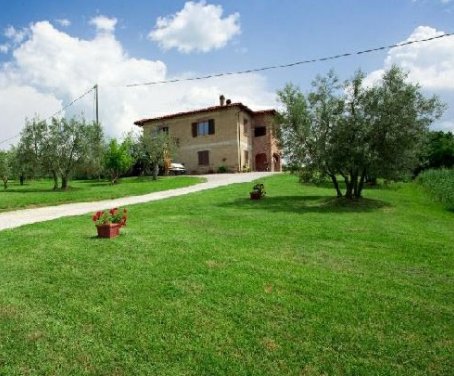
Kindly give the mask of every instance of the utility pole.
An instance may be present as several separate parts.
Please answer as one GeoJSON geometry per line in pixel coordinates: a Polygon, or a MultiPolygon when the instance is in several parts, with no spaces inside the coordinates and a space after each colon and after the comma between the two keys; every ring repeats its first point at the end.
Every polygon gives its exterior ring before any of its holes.
{"type": "Polygon", "coordinates": [[[98,84],[95,84],[93,88],[95,91],[95,106],[96,120],[96,124],[99,125],[99,119],[98,102],[98,84]]]}

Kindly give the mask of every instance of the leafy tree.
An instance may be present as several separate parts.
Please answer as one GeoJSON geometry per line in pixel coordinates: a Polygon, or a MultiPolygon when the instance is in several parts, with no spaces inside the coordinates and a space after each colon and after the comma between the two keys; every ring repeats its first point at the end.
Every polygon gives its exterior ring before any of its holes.
{"type": "Polygon", "coordinates": [[[26,120],[25,126],[21,132],[20,140],[15,151],[14,172],[21,177],[22,175],[22,182],[26,174],[30,177],[40,176],[44,172],[42,163],[41,154],[43,150],[43,144],[47,129],[47,125],[45,121],[41,121],[37,118],[30,120],[26,120]]]}
{"type": "Polygon", "coordinates": [[[107,172],[110,176],[111,183],[116,184],[121,174],[127,171],[133,164],[134,160],[131,154],[131,149],[132,141],[128,136],[120,145],[117,140],[113,139],[110,141],[104,153],[104,167],[107,172]]]}
{"type": "Polygon", "coordinates": [[[61,178],[61,189],[65,191],[68,187],[69,180],[76,167],[81,164],[86,160],[90,142],[89,136],[90,134],[90,128],[84,120],[78,121],[73,118],[69,120],[64,118],[60,119],[52,118],[51,122],[48,128],[49,132],[49,145],[50,155],[55,155],[55,159],[56,169],[61,178]]]}
{"type": "Polygon", "coordinates": [[[96,177],[100,179],[104,166],[103,164],[104,160],[104,151],[105,147],[104,142],[104,133],[102,128],[99,123],[94,122],[90,124],[86,124],[86,136],[85,140],[87,143],[85,157],[85,161],[81,164],[79,172],[80,170],[84,177],[96,177]]]}
{"type": "Polygon", "coordinates": [[[365,180],[369,176],[393,179],[401,178],[415,167],[429,126],[443,112],[443,106],[436,97],[425,98],[422,94],[419,86],[406,82],[407,74],[397,67],[392,67],[389,71],[385,72],[380,83],[368,88],[364,84],[364,73],[356,72],[353,78],[342,85],[332,71],[325,77],[317,77],[313,83],[313,89],[306,98],[299,89],[291,85],[278,92],[278,97],[284,106],[278,117],[277,135],[284,153],[291,164],[300,166],[302,179],[308,181],[318,181],[327,177],[331,179],[339,198],[342,194],[336,177],[342,177],[346,185],[345,198],[360,198],[365,180]]]}
{"type": "Polygon", "coordinates": [[[83,164],[87,159],[89,155],[89,147],[96,142],[99,134],[99,130],[95,124],[88,124],[83,120],[79,121],[74,118],[68,120],[64,118],[60,119],[52,118],[50,123],[36,119],[27,122],[25,127],[21,134],[21,139],[17,148],[16,158],[17,158],[16,164],[19,174],[25,173],[21,171],[31,170],[33,175],[50,174],[54,182],[54,190],[58,189],[59,177],[61,178],[61,189],[66,191],[71,176],[77,167],[83,164]]]}
{"type": "Polygon", "coordinates": [[[11,171],[10,166],[10,153],[6,151],[0,151],[0,176],[3,182],[4,189],[5,191],[8,187],[8,182],[10,175],[11,171]]]}
{"type": "Polygon", "coordinates": [[[24,150],[20,148],[20,144],[17,146],[12,146],[10,150],[10,160],[11,172],[12,176],[19,178],[20,185],[24,185],[25,180],[26,178],[34,175],[33,171],[27,160],[25,153],[24,155],[24,150]]]}
{"type": "Polygon", "coordinates": [[[435,168],[450,168],[454,167],[454,135],[452,132],[434,131],[430,131],[427,140],[427,151],[424,157],[424,162],[420,169],[435,168]]]}
{"type": "Polygon", "coordinates": [[[151,132],[144,132],[139,138],[138,145],[139,143],[139,157],[145,172],[151,172],[153,180],[156,180],[159,170],[159,166],[165,165],[166,161],[170,161],[176,150],[176,144],[173,138],[166,133],[156,129],[151,132]]]}

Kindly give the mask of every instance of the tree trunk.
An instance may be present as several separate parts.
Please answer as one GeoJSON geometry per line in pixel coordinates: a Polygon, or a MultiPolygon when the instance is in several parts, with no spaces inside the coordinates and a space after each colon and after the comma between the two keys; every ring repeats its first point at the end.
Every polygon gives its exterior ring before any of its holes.
{"type": "Polygon", "coordinates": [[[114,172],[112,172],[111,175],[111,184],[113,185],[117,183],[118,178],[118,174],[114,172]]]}
{"type": "Polygon", "coordinates": [[[364,169],[361,175],[358,187],[357,198],[361,198],[362,196],[362,192],[364,185],[364,183],[366,179],[366,169],[364,169]]]}
{"type": "Polygon", "coordinates": [[[68,188],[68,183],[69,181],[68,176],[64,175],[62,175],[61,178],[61,190],[67,190],[68,188]]]}
{"type": "Polygon", "coordinates": [[[23,186],[25,181],[25,176],[22,172],[19,177],[20,181],[20,185],[23,186]]]}
{"type": "Polygon", "coordinates": [[[345,197],[349,199],[352,199],[353,197],[353,183],[351,178],[349,179],[346,174],[344,177],[344,179],[346,187],[345,197]]]}
{"type": "Polygon", "coordinates": [[[338,182],[335,175],[330,175],[331,179],[336,190],[336,193],[338,198],[342,197],[342,192],[340,190],[338,182]]]}
{"type": "Polygon", "coordinates": [[[345,197],[349,199],[353,199],[353,184],[351,181],[347,184],[346,189],[345,197]]]}
{"type": "Polygon", "coordinates": [[[359,186],[358,178],[358,174],[357,170],[354,174],[352,179],[353,183],[353,194],[354,198],[359,198],[358,193],[359,195],[359,190],[358,192],[359,186]]]}
{"type": "Polygon", "coordinates": [[[8,179],[7,177],[3,177],[2,181],[3,179],[4,190],[7,190],[8,186],[8,179]]]}
{"type": "Polygon", "coordinates": [[[152,175],[152,179],[155,180],[157,180],[157,178],[159,171],[159,165],[157,164],[156,163],[153,167],[152,175]]]}
{"type": "Polygon", "coordinates": [[[52,175],[54,183],[53,190],[58,190],[58,176],[56,172],[54,171],[52,171],[52,175]]]}

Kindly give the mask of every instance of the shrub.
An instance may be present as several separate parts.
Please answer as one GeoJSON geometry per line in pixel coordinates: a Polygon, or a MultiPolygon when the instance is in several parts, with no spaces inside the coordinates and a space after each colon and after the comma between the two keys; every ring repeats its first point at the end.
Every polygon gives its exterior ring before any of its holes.
{"type": "Polygon", "coordinates": [[[454,210],[454,169],[441,169],[439,170],[431,169],[423,172],[418,176],[417,181],[420,184],[435,198],[441,202],[447,207],[454,210]]]}
{"type": "Polygon", "coordinates": [[[220,173],[227,173],[228,171],[227,167],[223,165],[221,165],[220,167],[219,165],[217,172],[220,173]]]}
{"type": "Polygon", "coordinates": [[[252,190],[250,193],[252,199],[253,195],[256,199],[261,198],[263,198],[266,194],[264,184],[260,183],[254,185],[252,190]]]}

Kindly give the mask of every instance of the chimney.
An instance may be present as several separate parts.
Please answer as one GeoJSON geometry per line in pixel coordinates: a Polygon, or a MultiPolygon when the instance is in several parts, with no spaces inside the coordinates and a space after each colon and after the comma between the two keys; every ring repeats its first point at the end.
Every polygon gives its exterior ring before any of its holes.
{"type": "Polygon", "coordinates": [[[220,106],[224,106],[225,104],[225,99],[224,95],[220,95],[219,99],[220,103],[220,106]]]}

